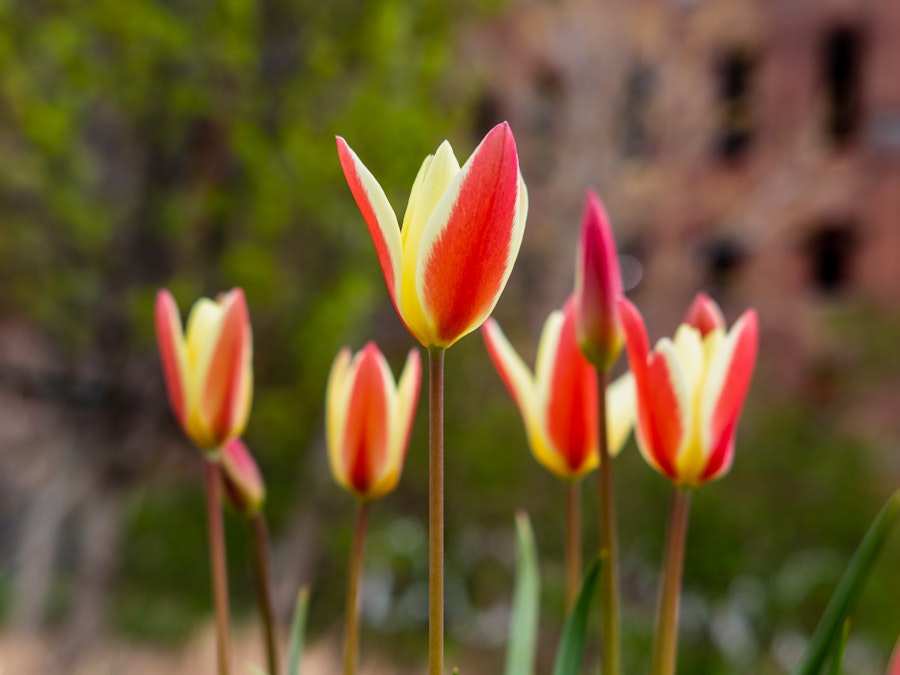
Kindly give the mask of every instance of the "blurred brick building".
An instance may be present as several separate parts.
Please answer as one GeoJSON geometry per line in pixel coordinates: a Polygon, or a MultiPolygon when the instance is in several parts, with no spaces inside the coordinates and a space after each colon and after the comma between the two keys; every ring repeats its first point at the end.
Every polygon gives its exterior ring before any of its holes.
{"type": "Polygon", "coordinates": [[[824,327],[836,311],[866,305],[889,315],[900,306],[900,24],[900,3],[892,0],[563,0],[514,3],[503,16],[468,33],[464,44],[465,66],[479,73],[481,126],[506,118],[515,129],[533,205],[524,250],[523,294],[541,315],[568,292],[579,215],[585,188],[596,187],[609,209],[625,260],[626,285],[652,318],[651,333],[670,332],[695,291],[703,287],[717,297],[731,319],[748,304],[760,309],[767,368],[788,392],[808,387],[817,365],[841,351],[824,327]]]}

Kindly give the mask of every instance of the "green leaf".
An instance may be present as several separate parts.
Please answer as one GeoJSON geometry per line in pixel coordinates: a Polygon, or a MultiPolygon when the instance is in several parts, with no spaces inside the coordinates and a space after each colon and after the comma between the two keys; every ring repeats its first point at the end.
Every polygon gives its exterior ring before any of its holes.
{"type": "Polygon", "coordinates": [[[799,667],[794,671],[794,675],[819,675],[828,656],[835,648],[836,641],[840,639],[841,629],[870,572],[888,534],[900,513],[900,491],[894,493],[876,517],[855,553],[837,586],[814,633],[806,653],[799,667]]]}
{"type": "Polygon", "coordinates": [[[505,675],[533,675],[537,642],[540,585],[538,565],[538,557],[532,529],[527,514],[521,511],[516,517],[517,554],[516,577],[509,632],[505,671],[505,675]]]}
{"type": "Polygon", "coordinates": [[[562,636],[553,671],[553,675],[578,675],[582,665],[587,628],[591,603],[594,597],[602,560],[598,558],[593,561],[585,575],[582,586],[575,603],[565,623],[562,636]]]}
{"type": "Polygon", "coordinates": [[[305,636],[307,614],[309,599],[309,591],[308,587],[302,587],[298,594],[290,635],[289,660],[288,675],[300,675],[300,668],[305,636]]]}
{"type": "Polygon", "coordinates": [[[849,638],[851,621],[848,619],[845,620],[843,630],[841,634],[841,638],[837,644],[834,652],[831,657],[828,675],[841,675],[842,671],[842,664],[844,651],[849,638]]]}

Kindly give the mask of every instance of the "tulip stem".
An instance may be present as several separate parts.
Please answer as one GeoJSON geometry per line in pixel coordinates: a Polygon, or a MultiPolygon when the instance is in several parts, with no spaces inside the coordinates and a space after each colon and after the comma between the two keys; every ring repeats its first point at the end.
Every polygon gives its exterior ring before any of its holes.
{"type": "Polygon", "coordinates": [[[566,612],[570,612],[578,594],[581,583],[581,561],[582,553],[581,530],[581,507],[580,502],[581,496],[580,481],[566,481],[565,486],[566,518],[565,551],[566,561],[566,612]]]}
{"type": "Polygon", "coordinates": [[[429,675],[442,675],[444,651],[444,450],[443,425],[444,348],[430,347],[428,351],[429,355],[429,675]]]}
{"type": "Polygon", "coordinates": [[[269,551],[269,536],[268,529],[263,513],[259,512],[252,517],[251,524],[253,539],[253,567],[258,604],[263,621],[264,635],[268,669],[268,675],[280,675],[280,665],[278,653],[276,624],[273,603],[269,551]]]}
{"type": "Polygon", "coordinates": [[[599,453],[598,488],[600,531],[600,555],[602,562],[600,591],[601,599],[603,646],[603,675],[619,675],[621,666],[620,647],[620,605],[618,575],[618,541],[616,523],[613,467],[608,445],[606,398],[608,382],[608,373],[598,367],[598,437],[599,453]]]}
{"type": "Polygon", "coordinates": [[[230,675],[229,652],[229,618],[227,568],[225,554],[225,537],[222,510],[222,481],[219,462],[206,460],[206,494],[211,573],[213,586],[216,626],[217,658],[219,675],[230,675]]]}
{"type": "Polygon", "coordinates": [[[344,649],[344,675],[356,675],[359,657],[359,623],[360,591],[369,508],[369,502],[359,501],[357,507],[355,519],[353,539],[348,577],[348,586],[346,606],[344,649]]]}
{"type": "Polygon", "coordinates": [[[662,572],[655,639],[652,660],[651,675],[673,675],[676,671],[678,627],[678,614],[691,494],[689,490],[675,488],[669,514],[664,562],[662,572]]]}

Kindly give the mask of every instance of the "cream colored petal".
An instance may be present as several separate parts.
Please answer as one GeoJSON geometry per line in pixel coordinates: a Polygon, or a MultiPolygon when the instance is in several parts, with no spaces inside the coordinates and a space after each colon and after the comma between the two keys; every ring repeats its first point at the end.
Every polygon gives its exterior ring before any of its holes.
{"type": "Polygon", "coordinates": [[[617,455],[624,445],[634,425],[636,413],[636,389],[633,375],[627,372],[608,386],[606,395],[607,433],[609,451],[613,455],[617,455]]]}
{"type": "Polygon", "coordinates": [[[342,486],[349,489],[348,471],[343,461],[343,451],[344,435],[346,428],[346,418],[349,407],[349,396],[352,380],[350,376],[352,357],[351,351],[345,347],[340,350],[332,366],[327,383],[326,394],[326,437],[330,467],[335,480],[342,486]]]}

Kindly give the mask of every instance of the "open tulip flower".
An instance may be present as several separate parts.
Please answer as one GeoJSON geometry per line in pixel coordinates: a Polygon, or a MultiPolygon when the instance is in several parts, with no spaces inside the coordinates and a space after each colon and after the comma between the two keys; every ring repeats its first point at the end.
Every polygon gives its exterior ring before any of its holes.
{"type": "Polygon", "coordinates": [[[331,470],[337,482],[363,500],[373,500],[391,491],[397,485],[405,457],[421,382],[421,365],[419,353],[411,349],[398,384],[396,384],[386,360],[375,344],[371,342],[353,356],[347,347],[340,351],[331,369],[326,393],[327,440],[331,470]]]}
{"type": "Polygon", "coordinates": [[[746,311],[727,334],[721,311],[708,296],[701,294],[694,301],[684,323],[678,327],[673,341],[665,337],[650,351],[645,324],[636,307],[627,300],[620,301],[621,317],[625,331],[628,354],[637,389],[637,440],[643,455],[650,465],[678,486],[695,487],[726,474],[732,464],[737,423],[751,379],[757,355],[758,329],[756,311],[746,311]]]}
{"type": "MultiPolygon", "coordinates": [[[[495,320],[489,318],[482,331],[490,356],[519,408],[533,454],[540,463],[560,478],[571,480],[579,478],[598,465],[598,427],[597,372],[580,351],[576,334],[575,300],[573,295],[561,311],[553,311],[545,322],[538,348],[535,371],[533,375],[510,344],[495,320]]],[[[627,438],[634,420],[634,383],[630,374],[626,374],[610,386],[607,393],[608,436],[610,452],[614,454],[619,451],[627,438]]]]}
{"type": "Polygon", "coordinates": [[[401,228],[382,188],[343,138],[337,137],[338,155],[350,188],[371,233],[393,305],[411,334],[424,346],[446,348],[481,325],[491,313],[509,277],[523,237],[528,202],[526,189],[520,174],[514,137],[507,123],[499,124],[488,133],[461,169],[448,142],[442,143],[434,155],[427,156],[414,182],[401,228]]]}
{"type": "Polygon", "coordinates": [[[242,434],[248,419],[252,395],[252,340],[248,309],[243,291],[237,287],[213,300],[203,297],[194,304],[187,322],[187,331],[183,331],[178,307],[168,290],[160,290],[156,296],[155,317],[156,331],[170,403],[175,417],[193,443],[202,450],[214,456],[225,442],[242,434]]]}

